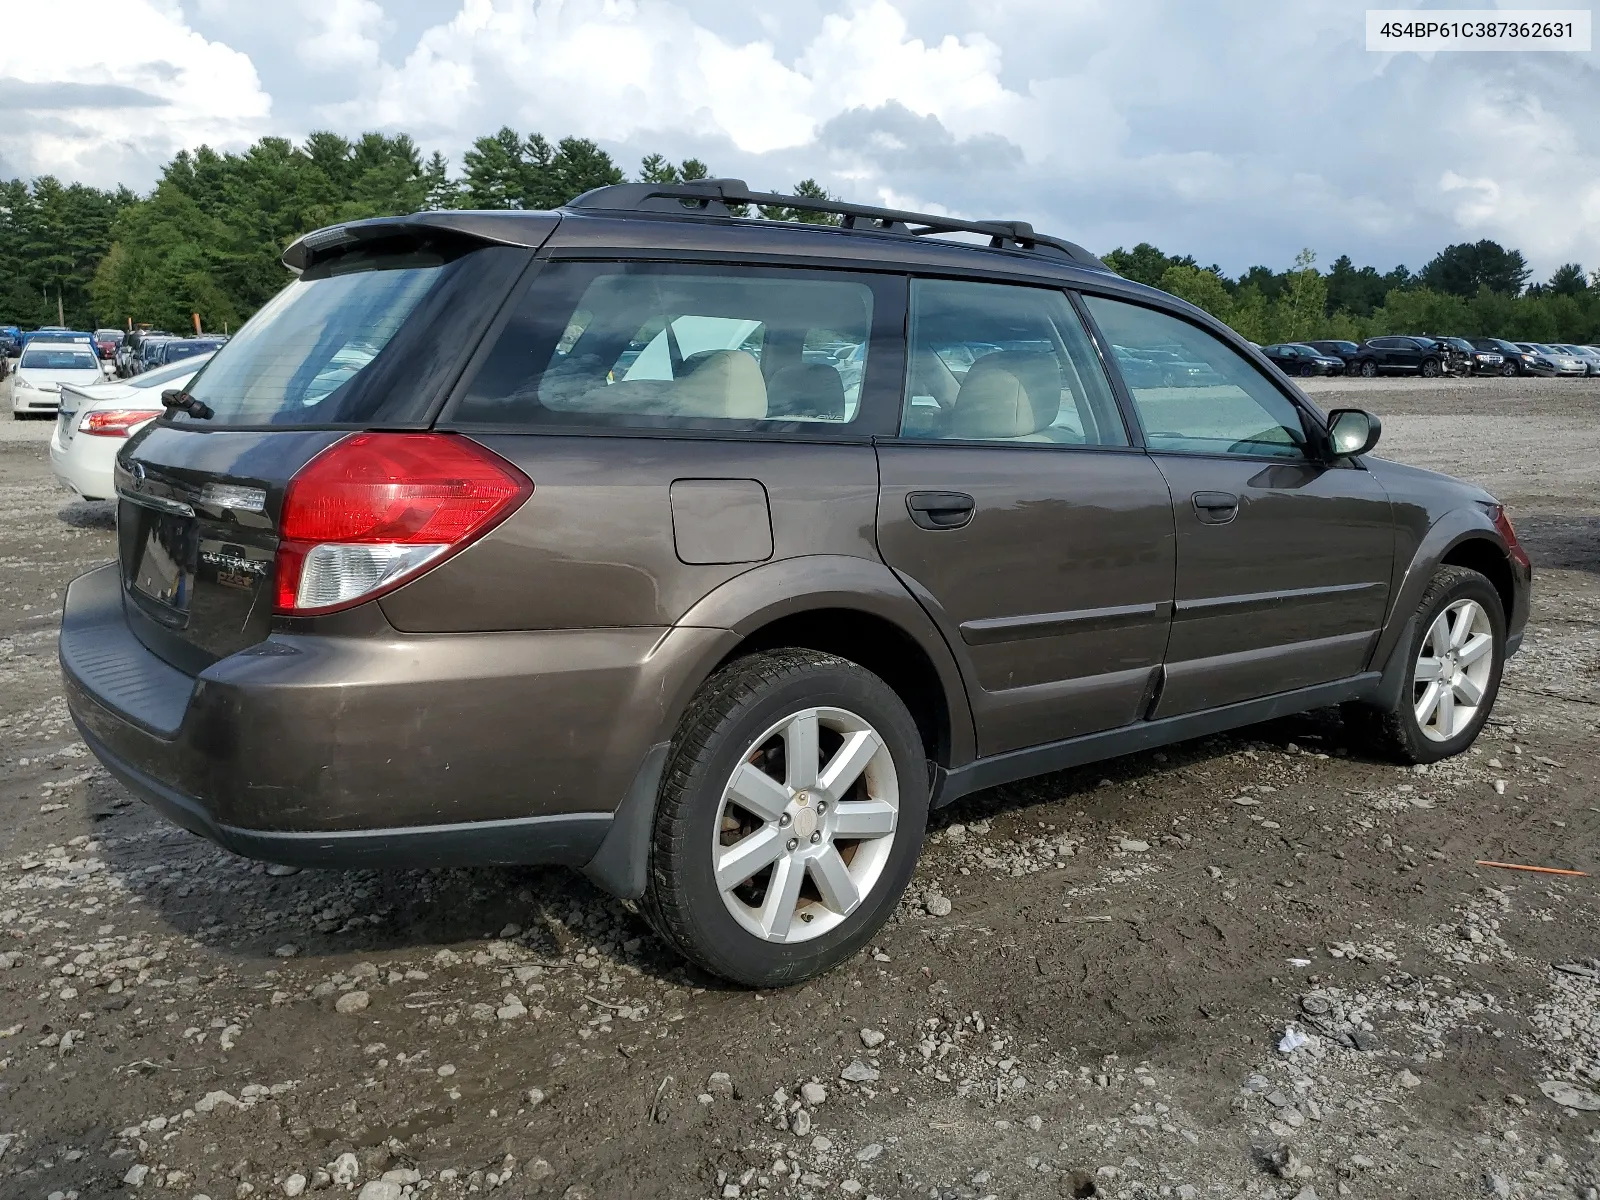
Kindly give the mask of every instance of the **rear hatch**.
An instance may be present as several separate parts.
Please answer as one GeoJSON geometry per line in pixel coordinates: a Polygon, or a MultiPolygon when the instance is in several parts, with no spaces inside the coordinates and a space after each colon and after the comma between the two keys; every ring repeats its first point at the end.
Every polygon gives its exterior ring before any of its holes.
{"type": "Polygon", "coordinates": [[[333,253],[304,252],[296,262],[309,264],[300,276],[247,323],[189,382],[187,410],[175,409],[132,437],[117,462],[119,555],[128,623],[149,649],[190,674],[264,639],[273,628],[284,496],[293,478],[318,454],[364,430],[425,430],[493,317],[532,258],[531,248],[494,245],[436,230],[408,231],[398,222],[374,222],[382,237],[362,237],[363,224],[340,228],[327,242],[333,253]]]}

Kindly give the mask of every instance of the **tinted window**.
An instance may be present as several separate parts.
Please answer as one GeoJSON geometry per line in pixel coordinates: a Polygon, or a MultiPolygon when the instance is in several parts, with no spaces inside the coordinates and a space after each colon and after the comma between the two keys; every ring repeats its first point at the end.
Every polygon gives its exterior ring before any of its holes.
{"type": "Polygon", "coordinates": [[[737,428],[772,420],[821,428],[849,426],[859,414],[874,307],[872,290],[865,282],[813,272],[719,268],[702,270],[619,263],[551,263],[539,274],[518,306],[453,416],[459,421],[584,427],[737,428]]]}
{"type": "MultiPolygon", "coordinates": [[[[215,411],[208,424],[320,424],[363,420],[374,406],[370,396],[359,396],[351,383],[367,371],[426,298],[442,289],[475,256],[469,255],[448,264],[434,254],[367,255],[357,251],[310,270],[267,303],[210,360],[189,389],[215,411]]],[[[170,358],[184,342],[158,343],[146,338],[140,355],[148,355],[164,345],[170,358]]]]}
{"type": "MultiPolygon", "coordinates": [[[[188,360],[148,371],[126,381],[128,386],[140,389],[158,387],[189,376],[198,370],[204,359],[197,361],[192,357],[188,360]]],[[[203,351],[202,355],[209,355],[209,351],[203,351]]]]}
{"type": "Polygon", "coordinates": [[[1097,355],[1068,299],[1060,292],[1043,289],[939,280],[913,280],[910,363],[900,432],[907,437],[1080,445],[1128,445],[1128,438],[1097,355]]]}
{"type": "Polygon", "coordinates": [[[1151,449],[1277,457],[1302,457],[1306,437],[1297,407],[1251,363],[1213,335],[1179,318],[1148,308],[1099,297],[1085,297],[1090,310],[1113,349],[1119,368],[1132,394],[1151,449]]]}
{"type": "Polygon", "coordinates": [[[163,356],[166,362],[172,362],[197,355],[211,353],[219,348],[220,343],[201,341],[182,341],[167,344],[163,356]]]}

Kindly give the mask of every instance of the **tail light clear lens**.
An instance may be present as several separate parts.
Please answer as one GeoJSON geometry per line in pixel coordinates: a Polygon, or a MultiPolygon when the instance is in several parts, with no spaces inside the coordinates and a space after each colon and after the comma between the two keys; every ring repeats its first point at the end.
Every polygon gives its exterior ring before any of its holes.
{"type": "Polygon", "coordinates": [[[91,435],[126,438],[140,426],[160,415],[161,410],[137,409],[102,409],[88,411],[79,422],[79,432],[91,435]]]}
{"type": "Polygon", "coordinates": [[[276,561],[276,612],[291,615],[330,612],[382,595],[461,550],[509,515],[533,492],[533,483],[516,467],[470,439],[443,433],[362,433],[346,437],[312,459],[288,482],[280,518],[280,540],[276,561]]]}

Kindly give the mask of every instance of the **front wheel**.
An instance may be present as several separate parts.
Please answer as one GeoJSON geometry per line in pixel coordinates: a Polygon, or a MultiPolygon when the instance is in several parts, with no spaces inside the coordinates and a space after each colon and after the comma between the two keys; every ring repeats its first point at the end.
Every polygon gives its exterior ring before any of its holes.
{"type": "Polygon", "coordinates": [[[876,676],[848,660],[811,650],[787,649],[756,654],[732,663],[708,681],[688,712],[674,741],[659,796],[644,911],[662,937],[687,958],[716,975],[749,987],[785,986],[805,981],[830,969],[858,951],[891,915],[916,865],[928,813],[929,787],[924,749],[914,721],[897,694],[876,676]]]}
{"type": "Polygon", "coordinates": [[[1422,361],[1420,368],[1420,373],[1423,378],[1437,378],[1441,372],[1441,367],[1438,360],[1429,358],[1422,361]]]}
{"type": "Polygon", "coordinates": [[[1499,369],[1499,374],[1503,377],[1515,377],[1518,373],[1517,366],[1513,363],[1505,363],[1499,369]]]}
{"type": "Polygon", "coordinates": [[[1377,366],[1374,361],[1369,359],[1361,362],[1359,366],[1359,374],[1364,378],[1373,378],[1377,376],[1378,372],[1377,366]]]}
{"type": "Polygon", "coordinates": [[[1424,591],[1407,654],[1408,676],[1393,707],[1385,709],[1366,704],[1345,706],[1347,721],[1371,748],[1384,756],[1410,763],[1429,763],[1461,753],[1471,745],[1487,721],[1497,695],[1505,658],[1506,626],[1503,604],[1492,583],[1480,573],[1463,567],[1442,566],[1424,591]]]}

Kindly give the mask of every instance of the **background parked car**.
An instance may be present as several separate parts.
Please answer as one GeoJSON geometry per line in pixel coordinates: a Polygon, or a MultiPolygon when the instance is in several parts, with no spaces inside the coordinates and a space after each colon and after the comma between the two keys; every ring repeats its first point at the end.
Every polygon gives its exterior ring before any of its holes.
{"type": "Polygon", "coordinates": [[[25,347],[18,363],[12,385],[12,412],[15,420],[34,415],[54,415],[58,408],[60,387],[63,383],[90,384],[99,382],[104,375],[92,345],[86,341],[51,341],[36,339],[25,347]]]}
{"type": "Polygon", "coordinates": [[[128,334],[118,352],[117,359],[118,374],[125,377],[131,376],[137,372],[136,361],[143,343],[148,339],[171,337],[171,334],[165,331],[144,328],[134,330],[128,334]]]}
{"type": "Polygon", "coordinates": [[[1504,356],[1500,351],[1481,349],[1465,338],[1450,336],[1434,338],[1436,342],[1453,352],[1452,357],[1456,358],[1460,374],[1500,374],[1505,361],[1504,356]]]}
{"type": "Polygon", "coordinates": [[[1325,355],[1339,358],[1345,367],[1345,374],[1355,374],[1355,364],[1359,356],[1361,348],[1359,344],[1353,341],[1337,339],[1301,342],[1325,355]]]}
{"type": "Polygon", "coordinates": [[[13,325],[9,326],[0,326],[0,359],[16,357],[20,355],[22,343],[22,334],[19,327],[13,325]]]}
{"type": "Polygon", "coordinates": [[[1560,376],[1583,376],[1588,374],[1587,364],[1582,358],[1562,351],[1547,344],[1537,343],[1517,343],[1525,352],[1532,353],[1548,367],[1550,374],[1560,376]]]}
{"type": "Polygon", "coordinates": [[[1566,344],[1556,344],[1554,348],[1572,355],[1584,362],[1587,368],[1587,374],[1591,376],[1600,375],[1600,351],[1593,347],[1580,345],[1566,344]]]}
{"type": "Polygon", "coordinates": [[[1472,346],[1477,350],[1500,353],[1503,360],[1498,372],[1502,376],[1548,373],[1537,370],[1534,361],[1536,356],[1524,351],[1517,345],[1507,340],[1489,337],[1468,338],[1472,346]]]}
{"type": "Polygon", "coordinates": [[[1386,336],[1369,339],[1362,344],[1357,360],[1357,372],[1366,378],[1382,374],[1417,374],[1428,379],[1441,375],[1445,351],[1430,338],[1407,336],[1386,336]]]}
{"type": "Polygon", "coordinates": [[[1315,376],[1344,373],[1345,361],[1341,357],[1321,352],[1308,344],[1289,343],[1272,345],[1263,348],[1262,353],[1287,374],[1293,376],[1315,376]]]}
{"type": "Polygon", "coordinates": [[[36,330],[23,332],[20,337],[24,351],[28,345],[37,340],[52,342],[69,342],[87,344],[93,353],[93,335],[84,331],[72,330],[57,326],[45,326],[36,330]]]}
{"type": "Polygon", "coordinates": [[[148,336],[142,339],[130,362],[131,375],[137,375],[149,370],[153,365],[157,365],[157,351],[166,341],[171,340],[169,336],[148,336]]]}
{"type": "Polygon", "coordinates": [[[150,371],[200,355],[213,353],[223,345],[227,339],[219,336],[216,337],[173,338],[154,341],[151,345],[149,354],[143,359],[145,371],[150,371]]]}
{"type": "Polygon", "coordinates": [[[163,368],[148,371],[132,381],[120,380],[88,385],[63,385],[60,395],[60,407],[50,445],[51,464],[56,478],[85,500],[114,499],[113,471],[116,455],[128,438],[162,413],[161,392],[167,389],[184,389],[210,356],[208,352],[163,368]]]}
{"type": "Polygon", "coordinates": [[[103,328],[93,331],[93,340],[98,356],[104,364],[108,364],[109,369],[114,369],[117,349],[126,336],[123,331],[112,328],[103,328]]]}

